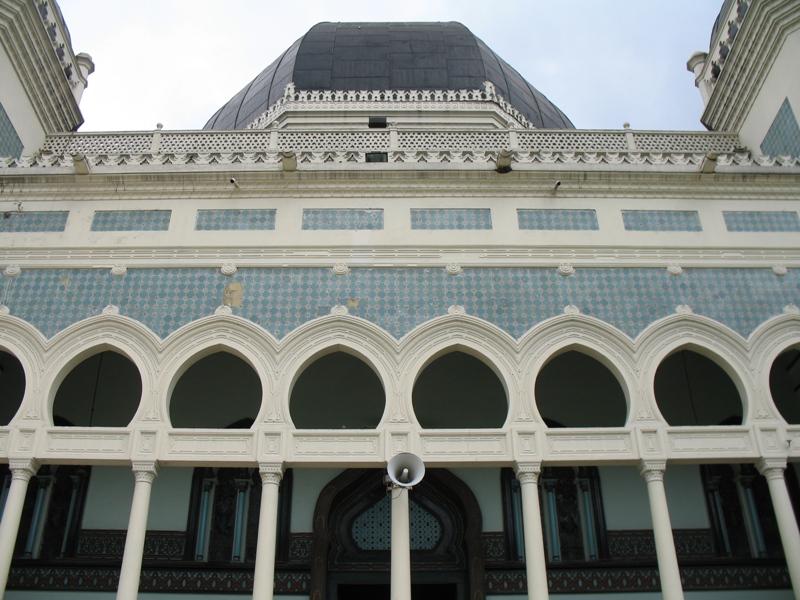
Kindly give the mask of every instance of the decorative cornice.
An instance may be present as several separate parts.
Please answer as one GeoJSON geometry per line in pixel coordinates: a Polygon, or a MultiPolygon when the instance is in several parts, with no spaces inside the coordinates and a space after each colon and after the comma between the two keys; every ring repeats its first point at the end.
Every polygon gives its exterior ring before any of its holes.
{"type": "Polygon", "coordinates": [[[502,97],[491,82],[486,81],[482,90],[350,90],[297,90],[294,83],[288,83],[284,89],[284,95],[248,125],[246,129],[266,129],[281,115],[291,110],[311,110],[315,105],[338,110],[356,108],[360,105],[379,108],[419,110],[426,106],[442,104],[449,111],[454,103],[492,103],[503,111],[508,121],[522,128],[534,128],[523,114],[502,97]]]}
{"type": "MultiPolygon", "coordinates": [[[[736,43],[731,46],[725,62],[725,68],[721,70],[701,121],[713,130],[738,131],[770,71],[769,67],[773,62],[788,35],[800,25],[800,5],[794,0],[759,0],[750,2],[746,17],[741,22],[736,38],[736,43]]],[[[723,25],[727,30],[727,18],[723,25]]],[[[707,69],[712,66],[710,60],[707,69]]]]}
{"type": "Polygon", "coordinates": [[[60,29],[53,20],[49,2],[36,2],[25,0],[7,0],[0,5],[0,43],[6,51],[11,62],[44,130],[49,133],[72,131],[84,122],[72,92],[69,69],[65,71],[66,63],[73,57],[71,48],[59,41],[60,29]],[[65,56],[63,65],[57,54],[57,48],[61,49],[65,56]]]}

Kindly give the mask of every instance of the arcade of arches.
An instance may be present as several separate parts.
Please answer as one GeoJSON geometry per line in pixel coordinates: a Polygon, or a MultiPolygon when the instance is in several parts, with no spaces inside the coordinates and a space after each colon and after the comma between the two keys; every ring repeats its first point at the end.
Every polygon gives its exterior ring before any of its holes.
{"type": "MultiPolygon", "coordinates": [[[[526,544],[527,475],[497,467],[433,469],[411,495],[411,532],[414,599],[469,600],[530,590],[529,548],[526,544]]],[[[388,597],[390,531],[389,504],[380,469],[340,469],[294,468],[283,473],[276,497],[276,594],[294,593],[320,600],[388,597]]],[[[613,575],[628,569],[651,573],[657,564],[646,488],[632,467],[586,466],[544,466],[535,481],[540,509],[542,545],[551,591],[571,592],[570,573],[586,570],[609,591],[631,591],[613,575]]],[[[160,510],[149,518],[143,568],[149,573],[168,566],[177,581],[186,582],[191,573],[211,573],[230,588],[249,591],[258,554],[259,524],[266,487],[256,468],[197,467],[164,466],[153,486],[153,500],[160,510]]],[[[44,464],[28,485],[15,546],[11,585],[46,565],[81,563],[96,569],[117,569],[121,563],[127,515],[114,508],[129,503],[134,491],[125,467],[44,464]]],[[[780,529],[766,480],[748,463],[670,466],[665,484],[680,565],[737,565],[745,561],[786,582],[780,529]]],[[[373,366],[360,355],[335,351],[311,358],[296,375],[289,397],[289,412],[295,429],[374,429],[381,423],[386,407],[384,384],[373,366]]],[[[499,428],[509,418],[506,384],[487,360],[456,349],[432,357],[415,378],[411,403],[420,426],[426,429],[499,428]]],[[[264,395],[260,377],[248,360],[219,349],[195,358],[176,375],[169,400],[169,415],[173,428],[248,429],[258,417],[264,395]]],[[[536,408],[549,428],[623,427],[628,419],[627,391],[619,376],[599,358],[572,347],[546,360],[532,384],[536,408]]],[[[105,350],[84,357],[66,371],[53,395],[52,418],[56,427],[124,427],[135,417],[143,388],[136,364],[118,352],[105,350]]],[[[659,412],[671,426],[739,425],[743,420],[744,406],[738,386],[718,360],[687,346],[665,356],[654,373],[653,390],[659,412]]],[[[775,404],[788,423],[799,422],[800,352],[792,348],[776,357],[768,379],[775,404]]],[[[0,353],[0,414],[6,424],[12,420],[25,394],[25,371],[9,351],[0,353]]],[[[143,581],[141,591],[173,592],[176,585],[153,576],[143,581]]],[[[795,512],[800,512],[796,470],[791,466],[785,473],[795,512]]],[[[10,490],[11,475],[5,470],[2,503],[10,490]]],[[[115,589],[113,572],[98,589],[115,589]]]]}

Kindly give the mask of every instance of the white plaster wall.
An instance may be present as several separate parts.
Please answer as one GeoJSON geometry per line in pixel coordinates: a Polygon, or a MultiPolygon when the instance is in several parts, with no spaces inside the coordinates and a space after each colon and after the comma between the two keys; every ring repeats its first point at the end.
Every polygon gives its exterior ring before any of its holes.
{"type": "MultiPolygon", "coordinates": [[[[107,248],[148,246],[159,248],[188,247],[293,247],[302,257],[302,249],[387,246],[392,247],[424,247],[432,245],[476,248],[500,245],[540,247],[564,246],[585,248],[608,247],[617,250],[621,245],[652,248],[682,248],[700,246],[711,248],[780,248],[800,245],[800,232],[727,232],[722,214],[724,210],[799,210],[800,201],[757,198],[747,200],[649,197],[633,198],[572,198],[568,189],[554,197],[505,197],[351,198],[344,196],[326,199],[286,197],[257,197],[257,192],[242,192],[239,197],[222,197],[215,199],[164,197],[138,200],[117,198],[65,201],[36,198],[24,201],[28,210],[70,210],[70,215],[64,233],[1,233],[1,246],[54,248],[65,246],[107,248]],[[493,229],[489,230],[411,230],[410,209],[418,207],[467,208],[491,208],[493,229]],[[384,208],[384,229],[354,231],[301,229],[303,208],[384,208]],[[196,210],[217,208],[243,209],[252,208],[276,208],[275,230],[195,231],[196,210]],[[519,230],[517,208],[596,209],[599,226],[598,231],[543,230],[519,230]],[[124,210],[170,209],[172,216],[168,231],[91,232],[90,228],[95,210],[124,210]],[[621,210],[697,210],[704,230],[697,232],[653,231],[625,231],[621,210]]],[[[470,254],[461,251],[459,261],[481,261],[481,253],[470,254]]],[[[303,259],[304,264],[330,264],[330,260],[313,258],[303,259]]],[[[16,209],[14,201],[0,201],[0,211],[16,209]]],[[[422,256],[416,264],[442,263],[438,256],[432,261],[422,256]]],[[[769,127],[781,102],[769,114],[769,127]]],[[[375,172],[375,182],[387,175],[375,172]]],[[[73,185],[63,192],[77,194],[73,185]]],[[[284,264],[287,258],[279,257],[274,262],[284,264]]],[[[793,103],[796,112],[800,112],[800,102],[793,103]]],[[[149,266],[158,266],[155,259],[149,266]]]]}
{"type": "Polygon", "coordinates": [[[336,476],[341,473],[343,469],[306,469],[296,468],[293,472],[293,483],[290,530],[297,533],[313,531],[313,516],[318,497],[323,488],[336,476]]]}
{"type": "Polygon", "coordinates": [[[482,531],[503,531],[504,527],[503,518],[500,468],[456,468],[449,470],[464,481],[471,489],[480,507],[482,515],[482,531]]]}
{"type": "Polygon", "coordinates": [[[23,144],[23,154],[31,154],[37,151],[44,142],[45,132],[35,113],[34,109],[21,84],[4,47],[0,45],[0,94],[0,100],[14,127],[23,144]]]}
{"type": "MultiPolygon", "coordinates": [[[[83,517],[82,528],[87,529],[123,529],[127,528],[134,483],[132,472],[128,467],[104,467],[96,466],[92,469],[83,517]]],[[[151,496],[151,507],[159,507],[149,512],[148,529],[155,530],[185,530],[187,519],[193,469],[189,468],[162,468],[154,484],[151,496]]]]}
{"type": "Polygon", "coordinates": [[[761,154],[760,146],[782,103],[786,97],[792,106],[796,118],[800,118],[800,79],[797,75],[797,66],[800,61],[800,28],[788,36],[769,72],[741,127],[740,136],[741,141],[756,154],[761,154]]]}

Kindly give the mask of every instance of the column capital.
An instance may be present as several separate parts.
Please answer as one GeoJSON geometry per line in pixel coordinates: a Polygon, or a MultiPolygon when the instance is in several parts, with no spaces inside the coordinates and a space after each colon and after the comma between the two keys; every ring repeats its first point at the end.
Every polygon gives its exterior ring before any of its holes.
{"type": "Polygon", "coordinates": [[[12,479],[28,481],[35,475],[39,468],[39,464],[36,460],[29,458],[20,458],[18,459],[10,459],[8,465],[12,475],[12,479]]]}
{"type": "Polygon", "coordinates": [[[767,479],[784,479],[784,472],[787,466],[787,460],[784,458],[761,458],[756,464],[758,471],[767,479]]]}
{"type": "Polygon", "coordinates": [[[645,460],[640,462],[640,474],[647,482],[656,481],[663,481],[666,464],[666,460],[645,460]]]}
{"type": "Polygon", "coordinates": [[[259,463],[259,471],[261,478],[263,484],[270,484],[279,485],[282,479],[284,470],[282,463],[259,463]]]}
{"type": "Polygon", "coordinates": [[[136,482],[143,482],[152,483],[157,475],[158,471],[157,463],[153,461],[136,461],[132,463],[132,468],[136,482]]]}
{"type": "Polygon", "coordinates": [[[528,483],[537,484],[542,467],[540,462],[530,462],[528,463],[516,463],[514,468],[516,476],[520,483],[528,483]]]}

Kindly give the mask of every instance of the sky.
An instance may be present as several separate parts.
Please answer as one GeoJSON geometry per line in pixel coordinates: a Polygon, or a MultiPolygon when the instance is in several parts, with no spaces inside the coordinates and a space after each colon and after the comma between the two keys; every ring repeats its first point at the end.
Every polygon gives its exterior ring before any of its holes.
{"type": "Polygon", "coordinates": [[[85,119],[82,131],[154,129],[159,121],[167,130],[200,129],[213,113],[318,21],[461,21],[565,112],[579,129],[619,129],[627,121],[634,129],[701,130],[702,101],[685,63],[694,50],[708,50],[710,32],[722,0],[433,0],[290,0],[59,0],[76,52],[89,52],[97,66],[80,105],[85,119]]]}

